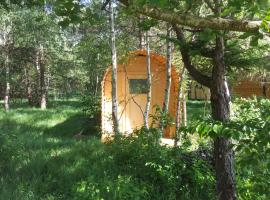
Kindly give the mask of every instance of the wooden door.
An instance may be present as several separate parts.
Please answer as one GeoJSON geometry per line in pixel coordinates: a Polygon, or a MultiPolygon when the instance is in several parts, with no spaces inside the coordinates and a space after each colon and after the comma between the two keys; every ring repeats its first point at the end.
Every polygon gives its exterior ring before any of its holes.
{"type": "Polygon", "coordinates": [[[126,80],[126,86],[127,84],[126,91],[126,105],[127,103],[126,110],[126,117],[125,128],[127,132],[131,133],[132,131],[133,130],[138,129],[142,127],[144,123],[143,120],[143,115],[145,111],[147,96],[147,79],[145,74],[131,74],[126,80]]]}

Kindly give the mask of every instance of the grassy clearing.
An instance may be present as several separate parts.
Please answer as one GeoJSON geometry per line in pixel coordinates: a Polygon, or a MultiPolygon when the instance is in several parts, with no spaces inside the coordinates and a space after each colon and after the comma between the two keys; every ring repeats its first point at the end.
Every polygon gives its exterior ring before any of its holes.
{"type": "Polygon", "coordinates": [[[67,193],[63,190],[70,190],[70,182],[75,182],[85,175],[82,173],[75,173],[87,158],[87,153],[90,148],[95,149],[95,145],[101,145],[95,137],[88,141],[84,142],[75,140],[73,136],[82,130],[89,135],[96,135],[96,132],[91,132],[89,125],[89,121],[80,110],[79,101],[56,101],[49,105],[49,109],[45,111],[33,108],[26,108],[23,103],[21,107],[15,104],[9,113],[0,112],[0,138],[1,152],[0,171],[1,175],[0,186],[0,199],[51,199],[46,194],[63,193],[67,193]]]}
{"type": "MultiPolygon", "coordinates": [[[[33,108],[27,108],[26,103],[13,104],[13,109],[8,113],[0,112],[0,199],[7,200],[32,200],[41,199],[45,200],[64,199],[149,199],[176,199],[175,195],[181,196],[185,195],[187,199],[195,199],[199,196],[211,199],[214,190],[212,173],[205,162],[194,158],[196,162],[191,162],[193,156],[189,156],[187,161],[185,154],[177,153],[163,147],[153,147],[145,141],[141,142],[129,141],[125,143],[106,145],[100,143],[99,136],[91,123],[82,112],[80,102],[72,99],[71,101],[54,101],[49,104],[49,109],[43,111],[33,108]],[[83,129],[88,138],[83,140],[76,140],[73,136],[83,129]],[[188,162],[190,167],[185,169],[188,162]]],[[[196,104],[196,112],[200,107],[196,104]]]]}

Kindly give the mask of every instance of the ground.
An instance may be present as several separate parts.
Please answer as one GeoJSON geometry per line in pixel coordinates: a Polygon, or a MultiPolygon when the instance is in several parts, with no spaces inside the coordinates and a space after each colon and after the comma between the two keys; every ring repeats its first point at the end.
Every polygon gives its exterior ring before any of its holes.
{"type": "MultiPolygon", "coordinates": [[[[128,196],[123,197],[123,193],[110,193],[109,190],[116,191],[116,187],[122,188],[124,182],[127,191],[132,191],[128,186],[139,185],[132,178],[131,180],[124,175],[119,175],[119,169],[114,169],[114,165],[110,159],[110,149],[100,142],[100,137],[97,133],[94,126],[84,114],[81,110],[81,105],[78,100],[60,101],[50,102],[47,110],[43,111],[33,108],[27,108],[27,104],[23,102],[18,102],[12,105],[12,110],[8,113],[0,112],[0,199],[7,200],[58,199],[102,199],[104,196],[100,188],[103,188],[110,196],[104,199],[128,199],[128,196]],[[86,137],[76,137],[82,130],[86,137]]],[[[188,103],[189,117],[195,117],[194,113],[204,113],[203,108],[203,103],[197,102],[192,104],[188,103]]],[[[139,191],[133,191],[137,195],[139,191]]],[[[136,177],[132,175],[127,177],[136,177]]]]}

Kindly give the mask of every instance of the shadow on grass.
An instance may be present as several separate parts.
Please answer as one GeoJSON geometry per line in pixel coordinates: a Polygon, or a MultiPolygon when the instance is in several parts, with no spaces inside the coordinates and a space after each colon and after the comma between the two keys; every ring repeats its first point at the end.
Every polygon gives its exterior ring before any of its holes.
{"type": "Polygon", "coordinates": [[[48,107],[49,109],[56,108],[67,107],[78,108],[82,107],[82,103],[78,100],[76,99],[72,99],[74,100],[57,100],[49,101],[48,103],[48,107]]]}
{"type": "Polygon", "coordinates": [[[58,124],[51,128],[46,129],[44,132],[45,135],[48,135],[52,137],[72,137],[80,133],[83,135],[92,136],[98,136],[99,132],[100,132],[99,127],[100,125],[98,121],[94,119],[89,119],[86,115],[82,114],[77,114],[70,117],[63,122],[58,124]]]}
{"type": "Polygon", "coordinates": [[[188,121],[189,123],[195,121],[199,120],[203,118],[205,118],[210,114],[211,110],[210,102],[206,101],[188,101],[187,104],[187,109],[188,121]]]}

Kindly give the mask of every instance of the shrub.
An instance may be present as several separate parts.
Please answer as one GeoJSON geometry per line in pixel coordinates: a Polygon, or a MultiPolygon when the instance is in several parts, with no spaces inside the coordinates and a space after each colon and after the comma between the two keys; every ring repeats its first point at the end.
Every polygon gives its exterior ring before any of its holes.
{"type": "Polygon", "coordinates": [[[90,95],[84,95],[81,99],[82,108],[86,115],[90,117],[88,118],[99,120],[101,112],[101,101],[100,96],[90,95]]]}
{"type": "Polygon", "coordinates": [[[253,99],[236,99],[233,106],[233,116],[231,121],[226,123],[217,122],[212,120],[201,121],[197,121],[187,128],[184,127],[181,131],[187,134],[191,133],[194,134],[198,134],[201,138],[205,138],[205,140],[213,139],[220,136],[231,138],[233,142],[232,148],[235,148],[236,157],[236,161],[237,183],[239,199],[247,200],[255,199],[264,200],[269,199],[270,171],[270,104],[270,100],[264,99],[253,99]]]}
{"type": "Polygon", "coordinates": [[[135,184],[130,188],[135,188],[135,190],[143,191],[142,193],[134,192],[129,199],[211,199],[215,199],[213,170],[210,165],[195,152],[188,151],[188,146],[184,146],[175,148],[170,148],[160,145],[156,142],[158,137],[158,130],[152,129],[149,131],[142,129],[136,132],[137,137],[121,138],[116,138],[116,140],[107,146],[107,151],[110,152],[110,157],[113,161],[113,166],[110,166],[110,171],[113,175],[112,179],[118,180],[119,176],[133,180],[128,183],[131,184],[135,184]]]}

